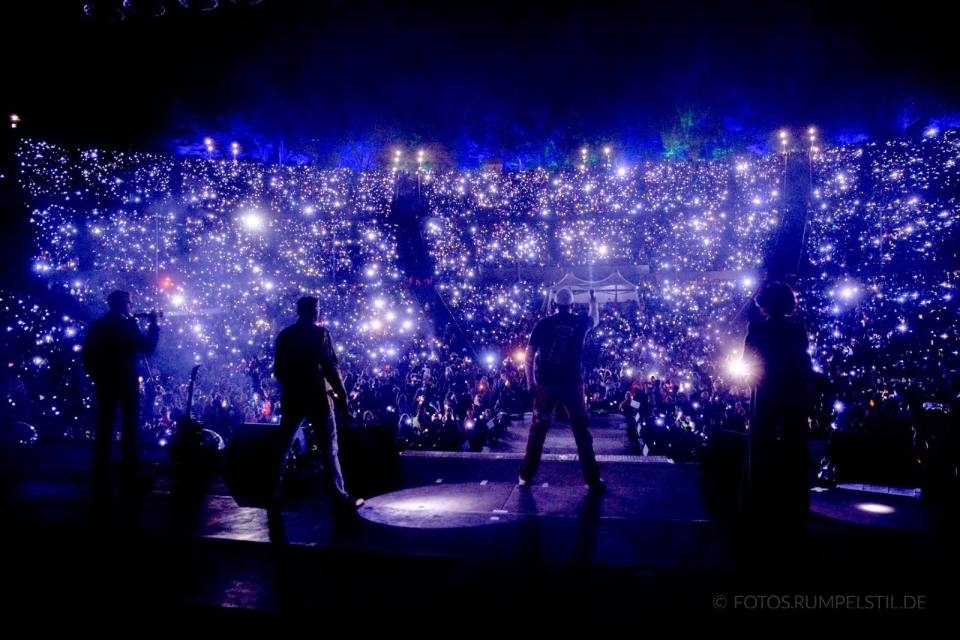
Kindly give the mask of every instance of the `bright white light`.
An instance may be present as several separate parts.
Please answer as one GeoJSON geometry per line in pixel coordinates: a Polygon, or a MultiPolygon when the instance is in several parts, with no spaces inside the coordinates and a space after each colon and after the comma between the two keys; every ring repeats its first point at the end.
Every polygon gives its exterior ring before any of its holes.
{"type": "Polygon", "coordinates": [[[727,369],[728,373],[732,376],[740,379],[749,377],[752,373],[749,364],[739,356],[735,356],[728,358],[727,369]]]}
{"type": "Polygon", "coordinates": [[[889,514],[894,512],[895,510],[892,506],[878,503],[860,503],[856,505],[856,509],[873,514],[889,514]]]}
{"type": "Polygon", "coordinates": [[[253,231],[257,231],[262,229],[266,226],[262,216],[256,212],[249,212],[241,217],[241,221],[246,229],[253,231]]]}

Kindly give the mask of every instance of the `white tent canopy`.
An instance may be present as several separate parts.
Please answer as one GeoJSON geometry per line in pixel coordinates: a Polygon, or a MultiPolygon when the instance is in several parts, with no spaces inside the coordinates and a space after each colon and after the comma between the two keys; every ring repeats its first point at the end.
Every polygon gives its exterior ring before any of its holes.
{"type": "Polygon", "coordinates": [[[548,302],[552,303],[558,290],[566,287],[572,291],[575,304],[587,304],[589,300],[589,292],[593,290],[599,303],[639,301],[637,285],[628,281],[619,271],[615,271],[600,280],[589,280],[577,277],[571,273],[567,273],[558,281],[551,286],[548,302]]]}

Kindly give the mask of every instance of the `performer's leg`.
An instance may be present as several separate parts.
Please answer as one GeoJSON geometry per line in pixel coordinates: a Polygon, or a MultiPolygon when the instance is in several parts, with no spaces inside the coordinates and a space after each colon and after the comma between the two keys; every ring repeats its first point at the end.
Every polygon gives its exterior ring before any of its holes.
{"type": "Polygon", "coordinates": [[[96,389],[97,407],[97,415],[94,436],[92,459],[91,492],[93,510],[95,519],[103,520],[108,516],[111,493],[111,475],[110,468],[112,447],[115,439],[115,419],[118,407],[116,392],[103,386],[96,389]]]}
{"type": "Polygon", "coordinates": [[[525,449],[525,453],[519,472],[520,480],[525,483],[531,482],[535,476],[540,466],[545,439],[552,423],[553,411],[556,405],[556,400],[550,392],[541,386],[537,386],[534,394],[532,418],[525,449]]]}
{"type": "Polygon", "coordinates": [[[118,409],[117,394],[111,389],[102,388],[97,390],[97,420],[93,438],[93,490],[109,493],[110,477],[110,454],[115,436],[114,425],[118,409]]]}
{"type": "Polygon", "coordinates": [[[339,458],[339,447],[336,421],[332,411],[316,414],[312,419],[315,439],[317,444],[321,449],[323,465],[323,470],[327,486],[334,500],[343,500],[349,497],[345,487],[345,483],[339,458]]]}
{"type": "Polygon", "coordinates": [[[286,400],[281,403],[281,417],[277,433],[269,439],[266,453],[268,462],[272,468],[267,496],[274,507],[279,503],[282,497],[285,474],[287,469],[289,454],[295,437],[305,419],[304,413],[295,401],[286,400]]]}
{"type": "Polygon", "coordinates": [[[141,481],[140,468],[140,422],[139,390],[134,386],[123,391],[120,396],[120,445],[122,480],[124,488],[131,492],[137,492],[141,481]]]}
{"type": "Polygon", "coordinates": [[[600,478],[600,472],[593,445],[593,438],[589,429],[590,417],[582,387],[578,387],[571,397],[566,401],[565,405],[570,418],[570,424],[577,448],[582,474],[588,486],[599,488],[600,478]]]}

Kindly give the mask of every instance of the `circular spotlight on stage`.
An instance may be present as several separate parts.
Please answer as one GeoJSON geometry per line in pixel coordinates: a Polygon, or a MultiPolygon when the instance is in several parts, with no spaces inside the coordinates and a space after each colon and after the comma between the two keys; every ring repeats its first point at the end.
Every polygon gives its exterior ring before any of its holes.
{"type": "Polygon", "coordinates": [[[864,502],[856,505],[857,509],[866,513],[879,515],[892,513],[896,510],[891,505],[872,502],[864,502]]]}
{"type": "Polygon", "coordinates": [[[919,497],[919,490],[913,489],[895,490],[889,487],[884,490],[880,487],[871,488],[865,485],[847,489],[847,485],[841,485],[836,489],[824,489],[810,493],[810,513],[829,519],[846,522],[861,526],[908,530],[921,530],[931,526],[931,518],[926,505],[919,497]]]}
{"type": "Polygon", "coordinates": [[[416,529],[457,529],[508,525],[530,515],[520,505],[512,483],[487,483],[469,484],[439,482],[433,485],[405,489],[373,497],[367,500],[359,515],[369,521],[389,526],[416,529]]]}

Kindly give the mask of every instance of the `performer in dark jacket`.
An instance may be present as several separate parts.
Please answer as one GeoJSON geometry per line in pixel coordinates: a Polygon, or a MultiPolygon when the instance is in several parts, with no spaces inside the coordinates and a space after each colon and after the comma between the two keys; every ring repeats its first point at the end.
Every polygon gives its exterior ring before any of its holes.
{"type": "Polygon", "coordinates": [[[280,497],[287,452],[302,421],[307,419],[313,437],[321,450],[324,474],[335,505],[341,513],[359,508],[364,501],[351,496],[346,488],[339,458],[337,426],[329,390],[340,416],[349,416],[346,391],[329,331],[319,324],[319,300],[315,297],[302,297],[296,302],[297,321],[279,332],[275,341],[273,374],[280,386],[280,444],[285,450],[279,455],[281,467],[276,475],[277,484],[272,495],[275,500],[280,497]]]}
{"type": "Polygon", "coordinates": [[[797,302],[794,290],[785,282],[775,281],[763,286],[755,301],[763,317],[750,321],[744,345],[744,359],[755,375],[749,419],[746,507],[753,521],[761,520],[781,529],[796,531],[805,525],[809,507],[808,419],[811,413],[814,377],[809,351],[808,336],[803,322],[796,318],[797,302]]]}
{"type": "Polygon", "coordinates": [[[145,487],[146,479],[140,472],[140,373],[146,371],[144,357],[154,353],[159,339],[158,313],[152,312],[146,315],[148,322],[146,334],[141,329],[133,312],[130,292],[117,290],[110,293],[107,299],[108,311],[91,323],[84,340],[82,362],[94,385],[97,413],[93,452],[93,490],[97,508],[103,508],[110,494],[110,462],[112,445],[116,438],[115,420],[119,410],[120,422],[121,487],[125,496],[133,496],[145,487]]]}

